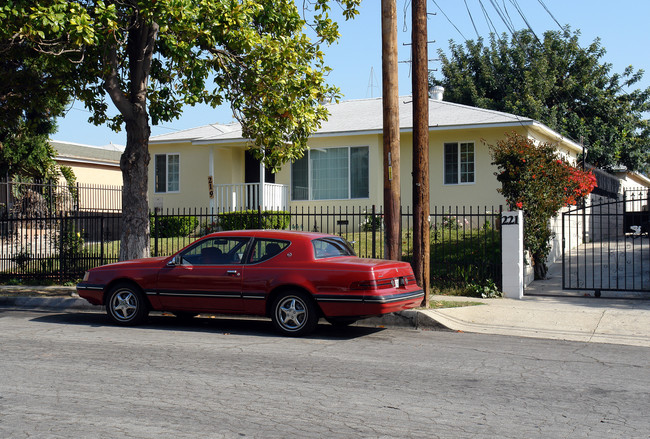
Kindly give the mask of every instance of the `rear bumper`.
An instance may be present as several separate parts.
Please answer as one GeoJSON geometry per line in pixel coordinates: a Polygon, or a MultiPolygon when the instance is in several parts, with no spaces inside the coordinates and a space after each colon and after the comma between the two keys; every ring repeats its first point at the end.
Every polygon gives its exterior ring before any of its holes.
{"type": "Polygon", "coordinates": [[[322,294],[313,296],[326,317],[352,316],[366,316],[386,314],[416,307],[420,305],[424,297],[424,291],[420,289],[411,291],[387,294],[383,295],[371,294],[331,294],[333,295],[322,294]]]}

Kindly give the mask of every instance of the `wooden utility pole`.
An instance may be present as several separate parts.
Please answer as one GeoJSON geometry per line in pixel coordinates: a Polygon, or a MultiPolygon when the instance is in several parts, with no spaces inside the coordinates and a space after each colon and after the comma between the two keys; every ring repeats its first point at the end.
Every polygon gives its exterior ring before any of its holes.
{"type": "Polygon", "coordinates": [[[414,272],[417,282],[425,291],[423,306],[429,306],[430,262],[430,246],[429,223],[430,203],[429,196],[429,109],[428,86],[428,58],[427,15],[426,0],[413,0],[412,5],[412,76],[413,110],[413,207],[414,211],[413,234],[414,247],[413,252],[413,260],[414,272]]]}
{"type": "Polygon", "coordinates": [[[382,69],[383,135],[384,183],[384,213],[386,246],[385,259],[399,260],[401,256],[400,246],[401,242],[400,229],[401,218],[400,211],[400,151],[399,108],[397,30],[397,13],[395,0],[382,0],[381,4],[382,12],[382,69]]]}

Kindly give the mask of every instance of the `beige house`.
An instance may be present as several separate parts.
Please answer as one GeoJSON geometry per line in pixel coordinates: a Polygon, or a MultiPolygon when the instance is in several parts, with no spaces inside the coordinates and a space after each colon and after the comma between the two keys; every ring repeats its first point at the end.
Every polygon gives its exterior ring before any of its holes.
{"type": "MultiPolygon", "coordinates": [[[[163,208],[212,207],[218,209],[256,208],[258,204],[270,209],[283,209],[289,207],[363,207],[383,204],[383,115],[381,98],[348,101],[327,105],[331,116],[309,140],[309,149],[302,160],[287,164],[275,175],[260,172],[260,165],[246,153],[248,142],[242,138],[240,126],[215,124],[150,138],[149,145],[152,158],[149,170],[149,196],[152,207],[163,208]]],[[[496,189],[500,186],[495,177],[488,146],[504,138],[506,132],[515,132],[539,141],[556,143],[559,152],[573,162],[582,151],[581,146],[534,120],[510,114],[430,99],[429,104],[429,145],[431,206],[497,206],[506,202],[496,189]]],[[[400,98],[401,164],[400,168],[402,206],[410,206],[412,197],[412,104],[410,96],[400,98]]]]}
{"type": "Polygon", "coordinates": [[[69,142],[57,141],[49,141],[56,153],[55,161],[60,166],[67,166],[72,168],[78,183],[83,184],[122,186],[123,182],[120,166],[120,158],[125,146],[111,144],[103,146],[92,146],[69,142]]]}

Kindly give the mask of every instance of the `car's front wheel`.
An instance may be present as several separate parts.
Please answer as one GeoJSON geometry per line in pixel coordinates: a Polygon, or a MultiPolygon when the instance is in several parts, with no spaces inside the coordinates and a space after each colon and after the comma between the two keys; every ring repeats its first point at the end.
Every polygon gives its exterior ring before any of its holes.
{"type": "Polygon", "coordinates": [[[106,303],[106,310],[109,317],[114,323],[125,326],[131,326],[143,323],[148,315],[149,310],[142,293],[136,286],[129,284],[124,283],[114,286],[110,291],[106,303]]]}
{"type": "Polygon", "coordinates": [[[300,336],[305,335],[313,331],[317,325],[318,321],[318,315],[313,301],[305,293],[294,291],[279,294],[273,303],[272,308],[272,320],[274,325],[278,331],[285,335],[294,336],[300,336]]]}

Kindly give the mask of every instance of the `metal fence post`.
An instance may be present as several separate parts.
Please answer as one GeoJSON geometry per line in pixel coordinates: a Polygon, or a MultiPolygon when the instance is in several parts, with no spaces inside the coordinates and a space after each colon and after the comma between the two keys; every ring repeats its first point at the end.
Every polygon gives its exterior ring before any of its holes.
{"type": "Polygon", "coordinates": [[[376,258],[376,206],[373,203],[372,207],[371,220],[372,244],[372,258],[376,258]]]}
{"type": "Polygon", "coordinates": [[[160,227],[158,221],[158,210],[154,208],[154,256],[158,256],[158,243],[159,229],[160,227]]]}

